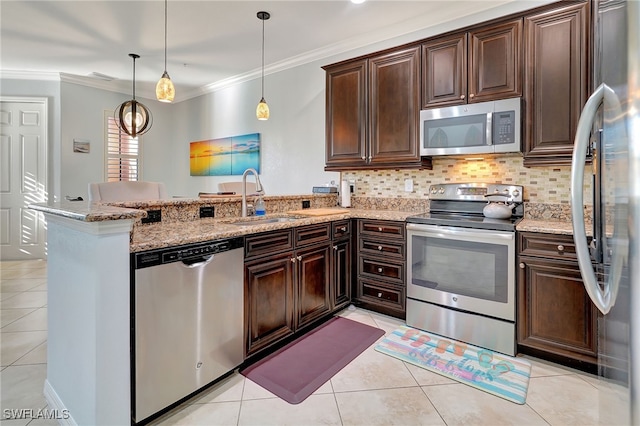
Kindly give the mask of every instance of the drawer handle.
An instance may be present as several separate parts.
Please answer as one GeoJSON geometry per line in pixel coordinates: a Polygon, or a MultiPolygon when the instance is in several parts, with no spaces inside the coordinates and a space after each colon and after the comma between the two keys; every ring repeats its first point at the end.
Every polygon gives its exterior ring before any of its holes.
{"type": "Polygon", "coordinates": [[[383,268],[381,267],[380,267],[376,270],[380,273],[384,272],[383,271],[383,268]]]}
{"type": "Polygon", "coordinates": [[[333,250],[337,251],[338,247],[339,246],[335,245],[333,246],[333,250]]]}
{"type": "Polygon", "coordinates": [[[339,228],[339,231],[344,232],[348,231],[347,230],[346,226],[342,226],[344,227],[339,228]]]}
{"type": "Polygon", "coordinates": [[[378,298],[381,298],[382,297],[382,293],[380,291],[378,294],[378,298]]]}
{"type": "Polygon", "coordinates": [[[297,260],[300,261],[302,260],[302,256],[297,256],[297,260]]]}
{"type": "Polygon", "coordinates": [[[383,228],[382,227],[378,227],[378,231],[381,232],[383,231],[383,228]]]}
{"type": "Polygon", "coordinates": [[[377,248],[380,252],[381,251],[383,250],[383,247],[379,245],[377,248]]]}
{"type": "Polygon", "coordinates": [[[565,248],[563,245],[558,245],[557,248],[558,252],[564,252],[565,248]]]}
{"type": "Polygon", "coordinates": [[[520,264],[519,262],[519,268],[521,269],[525,269],[526,266],[525,263],[521,262],[520,264]]]}
{"type": "Polygon", "coordinates": [[[289,260],[293,263],[297,262],[296,261],[295,257],[293,257],[289,260]]]}

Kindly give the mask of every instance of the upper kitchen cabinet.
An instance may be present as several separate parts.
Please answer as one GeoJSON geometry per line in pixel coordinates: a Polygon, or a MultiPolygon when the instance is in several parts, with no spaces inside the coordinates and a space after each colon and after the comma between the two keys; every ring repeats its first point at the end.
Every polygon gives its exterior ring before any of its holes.
{"type": "Polygon", "coordinates": [[[525,17],[524,27],[525,37],[525,77],[524,166],[570,165],[575,133],[580,113],[588,94],[589,34],[588,36],[589,8],[588,2],[575,4],[525,17]]]}
{"type": "Polygon", "coordinates": [[[522,61],[521,57],[522,31],[522,18],[505,22],[497,23],[470,31],[433,39],[422,44],[422,108],[430,108],[522,96],[522,61]]]}
{"type": "Polygon", "coordinates": [[[418,141],[419,133],[418,123],[420,107],[420,46],[413,46],[385,52],[372,56],[325,67],[326,73],[326,170],[342,170],[384,168],[416,168],[431,165],[421,163],[418,141]]]}

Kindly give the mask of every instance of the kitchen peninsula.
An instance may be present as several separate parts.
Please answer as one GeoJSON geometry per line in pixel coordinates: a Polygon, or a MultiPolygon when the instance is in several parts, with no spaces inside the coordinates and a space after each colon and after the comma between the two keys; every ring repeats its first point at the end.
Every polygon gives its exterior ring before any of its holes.
{"type": "MultiPolygon", "coordinates": [[[[314,216],[295,215],[296,221],[277,222],[251,226],[238,226],[231,223],[239,219],[239,199],[232,198],[219,200],[179,199],[162,201],[95,204],[68,201],[48,204],[33,204],[30,208],[44,213],[48,224],[48,319],[49,323],[48,368],[44,393],[51,409],[67,410],[71,417],[69,424],[86,424],[105,425],[130,423],[132,398],[131,385],[131,253],[159,248],[244,235],[352,218],[404,221],[407,216],[429,208],[426,199],[393,206],[410,210],[343,209],[330,215],[314,216]],[[148,216],[147,210],[161,210],[161,223],[142,224],[142,219],[148,216]],[[216,218],[200,218],[198,212],[202,206],[214,207],[216,218]]],[[[292,216],[285,212],[300,209],[303,200],[309,200],[311,209],[336,206],[336,195],[265,197],[270,217],[292,216]]]]}

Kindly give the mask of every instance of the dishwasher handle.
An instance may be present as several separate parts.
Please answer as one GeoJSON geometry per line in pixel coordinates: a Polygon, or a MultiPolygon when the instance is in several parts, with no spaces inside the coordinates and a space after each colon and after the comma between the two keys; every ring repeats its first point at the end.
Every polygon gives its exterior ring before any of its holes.
{"type": "Polygon", "coordinates": [[[215,255],[211,254],[212,255],[200,256],[181,260],[181,262],[185,268],[190,268],[188,269],[196,268],[207,265],[211,262],[215,255]]]}

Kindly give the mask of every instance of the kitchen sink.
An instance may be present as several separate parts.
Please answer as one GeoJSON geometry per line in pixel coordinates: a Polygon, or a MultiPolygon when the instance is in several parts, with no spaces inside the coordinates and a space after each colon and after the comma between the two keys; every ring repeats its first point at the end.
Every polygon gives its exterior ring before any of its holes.
{"type": "Polygon", "coordinates": [[[292,222],[300,219],[299,218],[293,217],[271,217],[273,218],[250,219],[244,219],[236,221],[230,222],[230,224],[240,226],[251,226],[267,224],[275,223],[292,222]]]}

